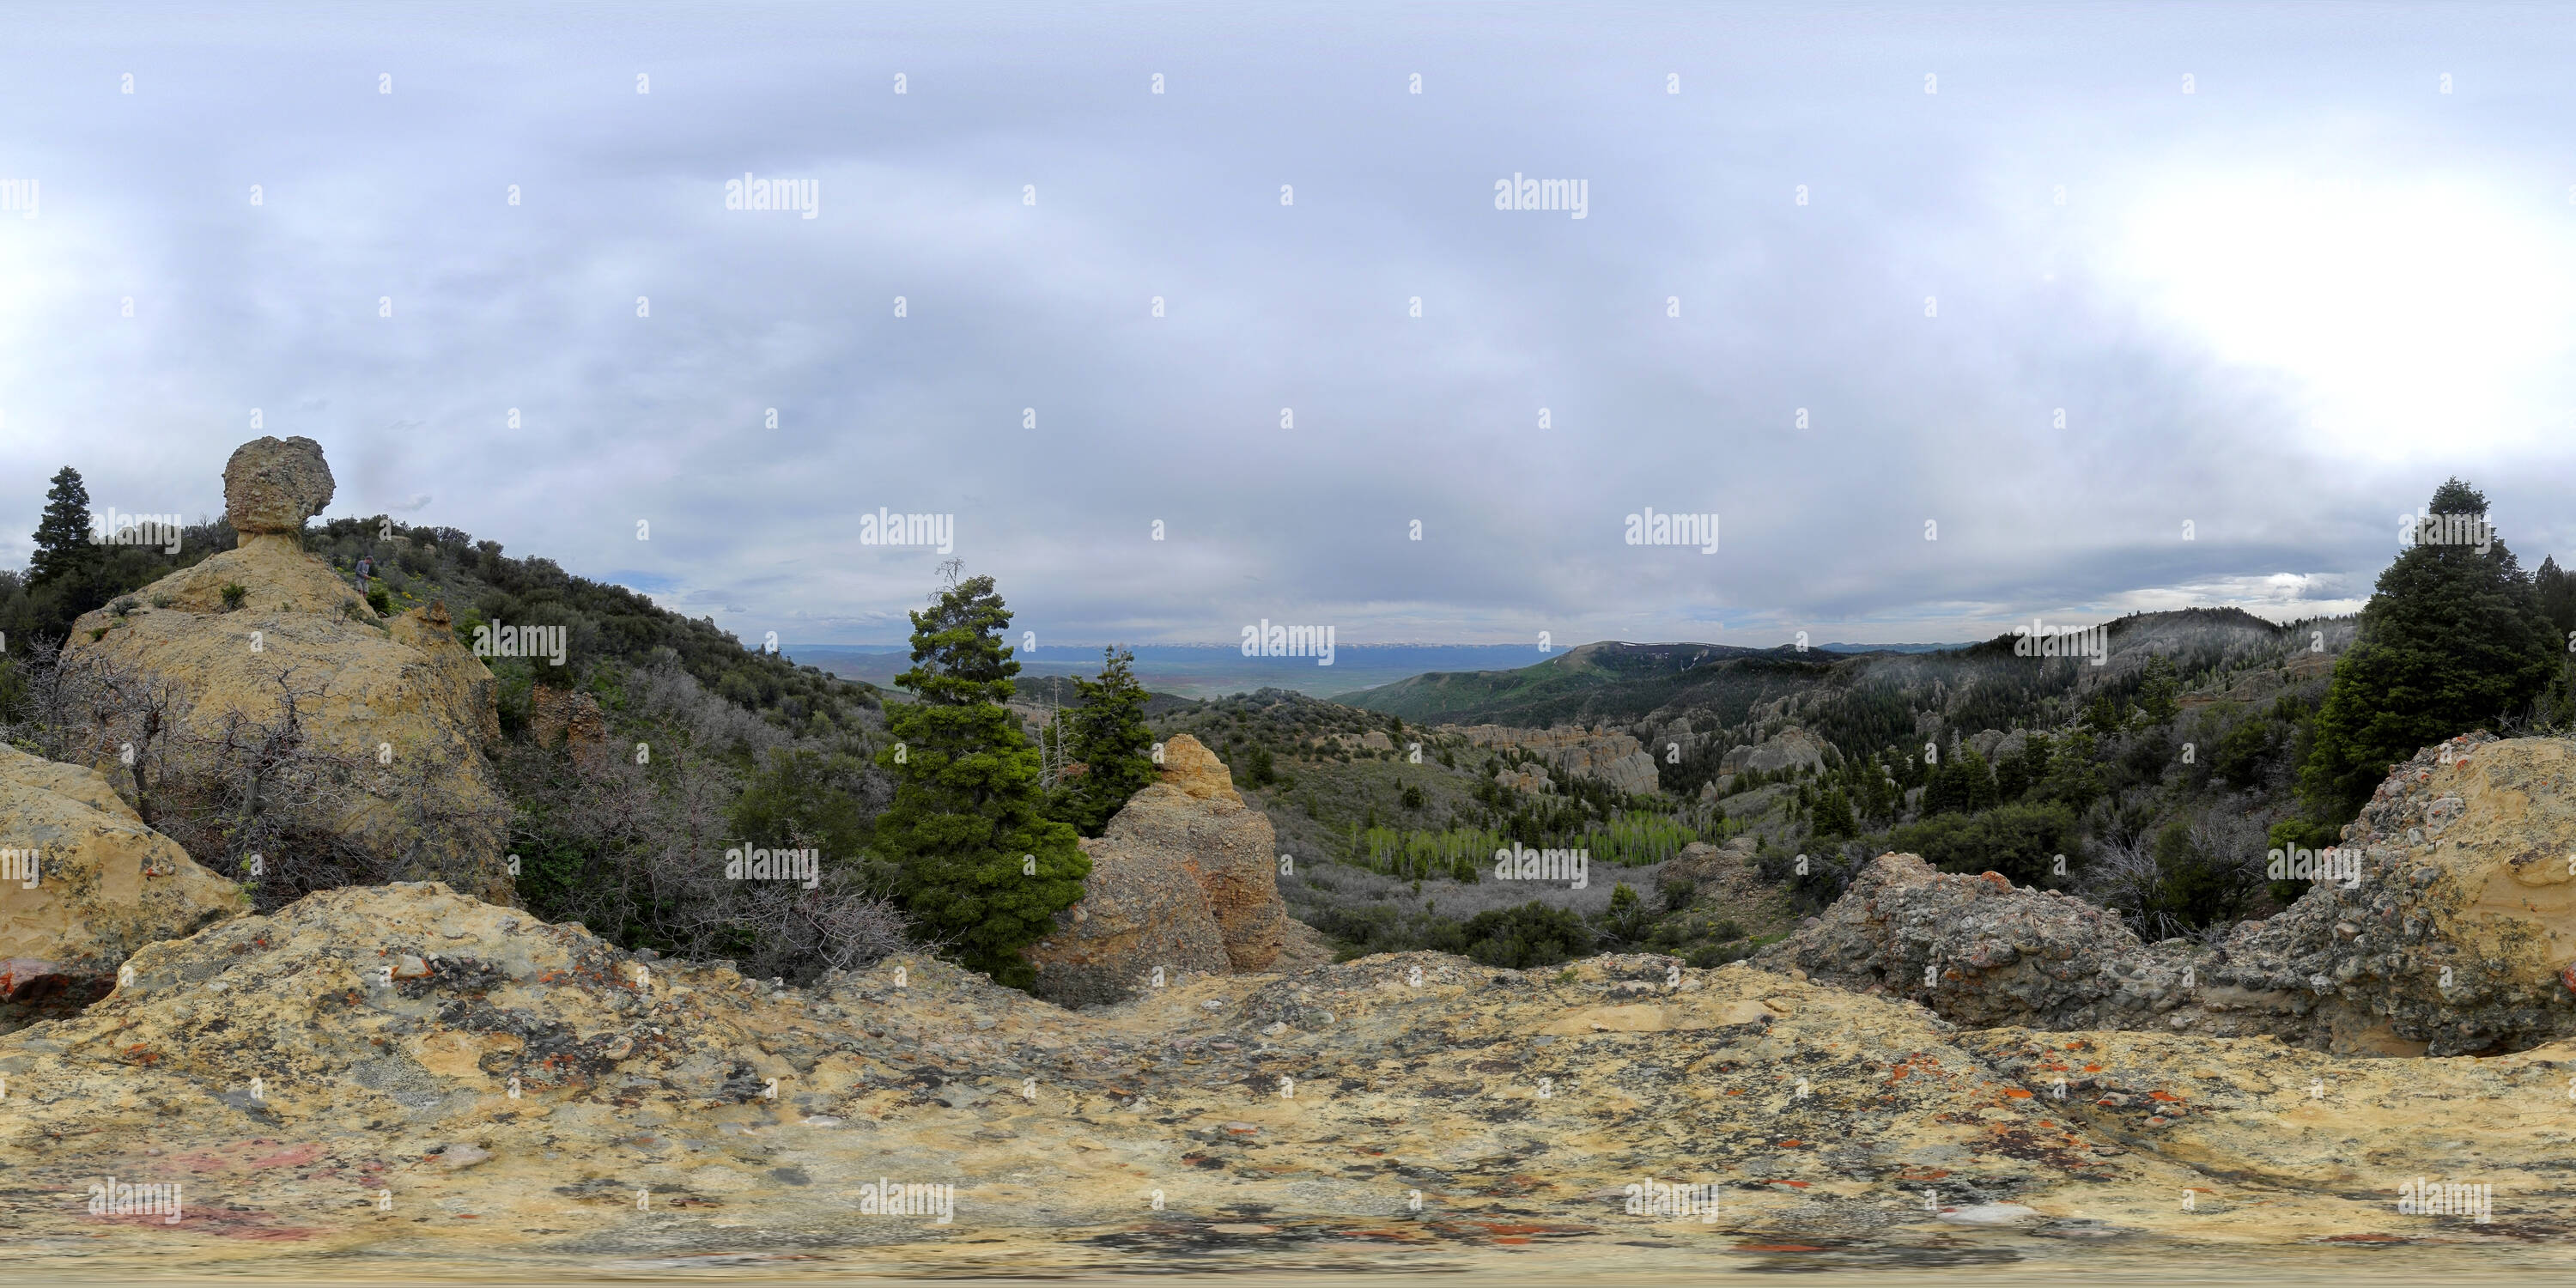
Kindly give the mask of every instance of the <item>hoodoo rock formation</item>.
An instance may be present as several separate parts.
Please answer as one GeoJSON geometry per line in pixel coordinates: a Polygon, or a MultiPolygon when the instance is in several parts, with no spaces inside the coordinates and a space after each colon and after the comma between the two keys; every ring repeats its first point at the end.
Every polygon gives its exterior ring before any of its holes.
{"type": "Polygon", "coordinates": [[[218,737],[229,722],[276,725],[290,700],[308,744],[348,758],[357,768],[339,829],[401,874],[442,879],[501,903],[513,897],[502,854],[506,813],[484,752],[500,738],[494,678],[454,637],[442,611],[424,607],[384,619],[364,603],[351,583],[301,547],[302,520],[327,505],[334,486],[318,445],[309,439],[267,437],[241,446],[225,467],[227,513],[240,533],[240,545],[161,579],[117,605],[78,619],[66,648],[68,655],[169,682],[180,692],[186,724],[201,737],[218,737]]]}
{"type": "Polygon", "coordinates": [[[1809,731],[1793,726],[1755,745],[1739,746],[1728,751],[1721,760],[1720,773],[1727,774],[1753,771],[1776,772],[1786,769],[1822,769],[1825,764],[1825,744],[1809,731]]]}
{"type": "Polygon", "coordinates": [[[241,536],[300,533],[306,519],[321,514],[335,494],[336,484],[317,441],[301,436],[280,439],[271,435],[240,446],[227,462],[224,474],[227,519],[241,536]]]}
{"type": "Polygon", "coordinates": [[[1094,864],[1083,901],[1058,916],[1058,932],[1025,953],[1038,970],[1037,994],[1072,1006],[1123,1000],[1162,966],[1167,981],[1178,972],[1254,972],[1270,968],[1289,933],[1289,919],[1276,885],[1276,838],[1267,817],[1245,805],[1225,765],[1193,737],[1183,733],[1165,742],[1159,780],[1138,792],[1109,822],[1102,837],[1083,843],[1094,864]]]}
{"type": "Polygon", "coordinates": [[[1714,803],[1735,792],[1740,774],[1748,772],[1774,773],[1784,770],[1822,770],[1825,765],[1825,745],[1822,740],[1804,729],[1792,726],[1757,744],[1734,746],[1721,758],[1719,775],[1702,785],[1698,798],[1702,803],[1714,803]]]}

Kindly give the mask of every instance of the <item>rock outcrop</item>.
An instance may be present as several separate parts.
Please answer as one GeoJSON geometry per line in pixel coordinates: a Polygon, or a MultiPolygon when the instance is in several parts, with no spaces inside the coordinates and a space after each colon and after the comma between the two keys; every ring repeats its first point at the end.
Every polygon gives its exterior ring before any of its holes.
{"type": "Polygon", "coordinates": [[[96,771],[41,759],[0,744],[0,884],[0,1033],[49,1015],[67,1013],[102,996],[123,960],[149,942],[184,937],[208,924],[248,912],[249,901],[240,887],[197,865],[174,842],[149,828],[96,771]]]}
{"type": "Polygon", "coordinates": [[[2425,749],[2386,778],[2338,848],[2358,857],[2352,881],[2321,881],[2278,917],[2238,928],[2203,975],[2244,994],[2240,1006],[2296,1010],[2310,999],[2340,1049],[2452,1055],[2519,1049],[2576,1034],[2576,752],[2566,740],[2473,734],[2425,749]]]}
{"type": "Polygon", "coordinates": [[[657,961],[427,884],[337,890],[140,951],[133,979],[84,1015],[0,1038],[10,1095],[0,1151],[14,1264],[87,1277],[138,1270],[289,1274],[322,1258],[402,1256],[407,1272],[476,1278],[864,1260],[871,1273],[999,1273],[1382,1267],[1643,1279],[1657,1269],[1884,1272],[1891,1264],[2073,1273],[2182,1257],[2333,1257],[2360,1242],[2377,1270],[2525,1266],[2573,1233],[2565,1153],[2567,1043],[2485,1060],[2373,1061],[2189,1034],[1961,1030],[1912,1005],[1737,965],[1701,971],[1660,956],[1611,956],[1523,973],[1427,952],[1374,957],[1285,976],[1192,977],[1115,1007],[1069,1012],[923,957],[896,957],[804,990],[771,988],[721,967],[657,961]],[[2420,1176],[2491,1185],[2492,1220],[2401,1213],[2398,1187],[2420,1176]],[[179,1219],[90,1213],[89,1185],[183,1185],[179,1219]],[[1650,1199],[1673,1184],[1708,1202],[1682,1208],[1650,1199]],[[886,1205],[887,1182],[927,1202],[886,1205]]]}
{"type": "Polygon", "coordinates": [[[1825,743],[1805,729],[1792,726],[1758,744],[1731,748],[1721,759],[1720,770],[1721,774],[1734,774],[1751,771],[1774,772],[1784,769],[1822,769],[1825,764],[1825,743]]]}
{"type": "Polygon", "coordinates": [[[227,519],[239,535],[299,533],[306,519],[321,514],[335,494],[335,482],[317,441],[300,436],[281,439],[270,435],[240,446],[227,462],[224,474],[227,519]]]}
{"type": "Polygon", "coordinates": [[[2463,1055],[2518,1050],[2576,1035],[2576,752],[2560,739],[2498,740],[2480,733],[2429,748],[2390,774],[2347,837],[2350,880],[2320,881],[2277,917],[2239,925],[2218,944],[2141,943],[2116,917],[2066,895],[2012,887],[2003,877],[1939,874],[1914,855],[1884,855],[1864,869],[1833,908],[1759,958],[1851,987],[1914,997],[1958,1023],[2071,1030],[2161,1027],[2236,1036],[2268,1035],[2321,1050],[2368,1055],[2463,1055]]]}
{"type": "Polygon", "coordinates": [[[1987,728],[1965,739],[1964,743],[1991,766],[1998,765],[2005,760],[2020,754],[2027,743],[2029,735],[2025,730],[2002,731],[1987,728]]]}
{"type": "Polygon", "coordinates": [[[1167,985],[1187,976],[1230,973],[1232,966],[1205,892],[1186,862],[1165,849],[1113,843],[1103,838],[1080,841],[1093,863],[1082,901],[1058,917],[1059,931],[1023,953],[1037,970],[1036,994],[1067,1007],[1100,1006],[1122,1001],[1160,970],[1167,985]]]}
{"type": "MultiPolygon", "coordinates": [[[[1793,726],[1758,744],[1736,746],[1725,753],[1720,762],[1720,772],[1701,787],[1698,798],[1702,804],[1716,803],[1739,793],[1739,777],[1750,770],[1772,773],[1785,769],[1822,769],[1826,762],[1826,743],[1807,731],[1793,726]]],[[[1730,813],[1744,812],[1730,807],[1730,813]]]]}
{"type": "Polygon", "coordinates": [[[1563,774],[1598,779],[1625,793],[1648,794],[1660,789],[1656,761],[1631,734],[1616,732],[1596,732],[1577,727],[1537,729],[1489,725],[1442,726],[1439,733],[1463,737],[1471,747],[1512,749],[1532,753],[1563,774]]]}
{"type": "Polygon", "coordinates": [[[532,687],[528,730],[531,740],[539,747],[551,747],[561,743],[577,747],[603,745],[607,739],[607,727],[604,714],[595,697],[585,692],[571,692],[539,684],[532,687]]]}
{"type": "Polygon", "coordinates": [[[513,891],[501,854],[506,813],[484,752],[500,738],[494,677],[455,639],[442,610],[418,609],[384,620],[360,600],[352,584],[300,547],[299,523],[332,495],[329,471],[311,439],[269,439],[243,446],[227,465],[227,510],[242,533],[240,545],[159,580],[136,595],[125,613],[103,608],[76,621],[66,654],[172,683],[181,695],[186,725],[200,736],[213,737],[231,720],[278,722],[289,690],[295,693],[295,714],[309,743],[362,764],[337,829],[402,873],[446,880],[504,903],[513,891]]]}
{"type": "Polygon", "coordinates": [[[1267,817],[1245,805],[1223,763],[1194,738],[1183,733],[1166,742],[1159,780],[1138,792],[1109,822],[1102,837],[1084,843],[1095,864],[1082,901],[1057,917],[1058,932],[1025,953],[1038,970],[1037,994],[1067,1005],[1092,1005],[1119,999],[1147,982],[1155,967],[1166,967],[1166,979],[1182,970],[1256,972],[1270,968],[1288,934],[1288,915],[1276,887],[1276,838],[1267,817]],[[1213,930],[1215,954],[1209,954],[1208,929],[1213,930]]]}
{"type": "Polygon", "coordinates": [[[1662,869],[1661,876],[1667,881],[1689,881],[1700,884],[1737,884],[1748,874],[1756,849],[1755,839],[1747,835],[1729,838],[1723,845],[1706,842],[1693,842],[1683,847],[1662,869]]]}
{"type": "Polygon", "coordinates": [[[2160,996],[2131,986],[2126,970],[2146,959],[2146,948],[2114,914],[2058,892],[2014,887],[1998,873],[1970,876],[1940,873],[1915,854],[1888,854],[1863,867],[1837,902],[1790,938],[1763,950],[1755,960],[1775,969],[1798,969],[1819,980],[1859,991],[1918,999],[1952,1022],[1982,1027],[2017,1025],[2038,1028],[2122,1027],[2130,1018],[2151,1019],[2160,996]]]}

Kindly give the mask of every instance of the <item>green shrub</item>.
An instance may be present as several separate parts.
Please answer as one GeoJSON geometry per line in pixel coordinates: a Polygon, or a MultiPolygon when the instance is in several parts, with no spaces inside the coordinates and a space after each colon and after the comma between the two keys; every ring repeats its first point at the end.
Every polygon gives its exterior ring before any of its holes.
{"type": "Polygon", "coordinates": [[[1614,885],[1608,909],[1599,916],[1600,937],[1608,943],[1621,947],[1633,947],[1644,940],[1654,924],[1653,914],[1634,888],[1622,881],[1614,885]]]}
{"type": "MultiPolygon", "coordinates": [[[[2267,834],[2267,848],[2286,850],[2293,845],[2319,851],[2341,844],[2340,827],[2334,824],[2292,819],[2273,824],[2267,834]]],[[[2268,882],[2268,893],[2275,902],[2286,906],[2304,894],[2315,883],[2307,879],[2283,879],[2268,882]]]]}
{"type": "Polygon", "coordinates": [[[2170,923],[2194,930],[2237,919],[2262,883],[2261,868],[2243,863],[2244,856],[2204,853],[2193,841],[2188,823],[2178,818],[2166,824],[2156,835],[2152,853],[2161,879],[2156,909],[2170,917],[2170,923]]]}
{"type": "Polygon", "coordinates": [[[1479,912],[1462,926],[1452,923],[1439,928],[1449,933],[1432,946],[1465,956],[1489,966],[1523,969],[1558,964],[1592,952],[1593,935],[1578,913],[1534,901],[1517,907],[1479,912]]]}
{"type": "Polygon", "coordinates": [[[1871,853],[1893,851],[1917,853],[1942,871],[1973,874],[1992,869],[2019,885],[2048,887],[2066,885],[2081,844],[2075,812],[2062,804],[2025,804],[1999,806],[1976,814],[1949,814],[1928,818],[1887,833],[1884,842],[1871,848],[1871,853]],[[2060,854],[2069,856],[2069,874],[2057,874],[2055,859],[2060,854]]]}
{"type": "Polygon", "coordinates": [[[728,816],[735,835],[756,848],[817,848],[826,863],[855,862],[869,840],[869,821],[860,803],[866,766],[854,758],[807,748],[777,748],[747,779],[728,816]]]}
{"type": "Polygon", "coordinates": [[[1696,883],[1689,880],[1666,877],[1660,887],[1660,895],[1666,912],[1678,912],[1688,907],[1696,892],[1696,883]]]}
{"type": "Polygon", "coordinates": [[[237,583],[228,583],[220,588],[220,595],[225,611],[234,611],[242,607],[247,594],[247,588],[237,583]]]}

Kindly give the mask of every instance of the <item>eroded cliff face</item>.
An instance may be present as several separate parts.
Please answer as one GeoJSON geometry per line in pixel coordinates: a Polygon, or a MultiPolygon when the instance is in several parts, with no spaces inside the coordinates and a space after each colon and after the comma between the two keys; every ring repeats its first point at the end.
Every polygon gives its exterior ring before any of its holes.
{"type": "MultiPolygon", "coordinates": [[[[1536,754],[1559,775],[1590,777],[1605,782],[1623,792],[1646,794],[1658,790],[1659,775],[1653,758],[1633,736],[1619,732],[1598,732],[1572,727],[1537,729],[1492,725],[1440,726],[1439,733],[1463,736],[1472,747],[1511,748],[1536,754]]],[[[1545,791],[1551,780],[1546,772],[1512,775],[1507,781],[1528,791],[1545,791]]]]}
{"type": "Polygon", "coordinates": [[[2263,1039],[1957,1028],[1923,1008],[1739,964],[1703,972],[1657,956],[1611,956],[1544,971],[1492,970],[1437,953],[1385,956],[1282,975],[1205,975],[1121,1005],[1071,1012],[924,958],[896,958],[805,990],[776,990],[721,967],[656,963],[430,883],[334,891],[142,950],[130,981],[83,1015],[0,1038],[10,1097],[0,1132],[0,1217],[21,1262],[201,1269],[323,1254],[400,1255],[413,1264],[678,1267],[712,1256],[853,1267],[1109,1268],[1193,1264],[1480,1266],[1671,1264],[1675,1249],[1768,1266],[1903,1264],[1909,1255],[1989,1262],[2048,1256],[2067,1239],[2200,1258],[2359,1242],[2447,1241],[2450,1258],[2566,1236],[2573,1048],[2561,1043],[2486,1060],[2344,1058],[2263,1039]],[[2400,1214],[2396,1187],[2419,1176],[2490,1186],[2490,1219],[2400,1214]],[[182,1216],[90,1214],[89,1185],[181,1185],[182,1216]]]}

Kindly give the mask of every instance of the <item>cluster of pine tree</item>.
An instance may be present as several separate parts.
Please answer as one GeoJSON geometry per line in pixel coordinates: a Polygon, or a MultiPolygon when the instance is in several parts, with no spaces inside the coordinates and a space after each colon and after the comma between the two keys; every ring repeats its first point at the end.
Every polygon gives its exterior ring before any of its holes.
{"type": "MultiPolygon", "coordinates": [[[[2576,591],[2550,560],[2538,579],[2521,571],[2512,552],[2499,536],[2483,550],[2468,544],[2412,544],[2382,573],[2361,616],[2359,637],[2338,661],[2326,701],[2314,720],[2314,743],[2300,782],[2318,822],[2352,819],[2393,766],[2427,745],[2476,729],[2503,730],[2525,722],[2563,724],[2576,715],[2567,662],[2576,624],[2576,591]]],[[[2454,477],[2434,492],[2427,513],[2484,517],[2489,505],[2482,493],[2454,477]]]]}
{"type": "Polygon", "coordinates": [[[1151,735],[1141,714],[1147,695],[1132,674],[1132,654],[1108,650],[1100,678],[1076,683],[1083,703],[1062,716],[1069,773],[1052,793],[1043,784],[1041,754],[1008,706],[1020,666],[1002,640],[1012,618],[989,575],[959,580],[953,560],[927,611],[911,613],[913,667],[895,680],[917,700],[887,707],[890,742],[877,759],[896,779],[895,800],[875,824],[875,849],[895,870],[894,894],[923,937],[949,946],[965,963],[1006,984],[1025,988],[1035,977],[1021,950],[1052,932],[1054,915],[1081,899],[1091,864],[1076,837],[1097,834],[1133,793],[1155,779],[1151,735]]]}

